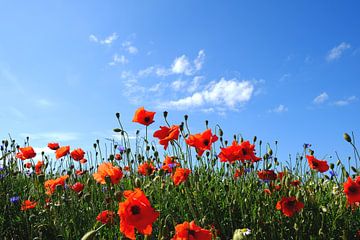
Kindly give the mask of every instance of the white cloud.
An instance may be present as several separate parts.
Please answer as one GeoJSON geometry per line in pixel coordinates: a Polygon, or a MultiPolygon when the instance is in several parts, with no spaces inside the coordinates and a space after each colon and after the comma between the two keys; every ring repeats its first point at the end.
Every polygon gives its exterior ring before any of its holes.
{"type": "Polygon", "coordinates": [[[116,53],[113,57],[112,63],[111,61],[109,64],[111,66],[113,66],[117,64],[117,63],[124,64],[128,63],[128,61],[126,57],[124,55],[120,55],[120,56],[117,54],[116,53]]]}
{"type": "Polygon", "coordinates": [[[79,134],[74,132],[44,132],[40,133],[21,133],[20,136],[24,138],[28,137],[33,140],[42,140],[51,142],[55,141],[56,142],[67,141],[71,141],[76,140],[79,138],[79,134]]]}
{"type": "Polygon", "coordinates": [[[176,80],[172,82],[171,85],[172,89],[176,91],[178,91],[184,88],[185,87],[187,82],[182,80],[176,80]]]}
{"type": "Polygon", "coordinates": [[[173,73],[178,74],[182,74],[191,75],[192,69],[192,68],[189,61],[185,55],[183,55],[175,59],[172,65],[171,69],[173,73]]]}
{"type": "Polygon", "coordinates": [[[194,65],[196,70],[198,71],[201,70],[205,59],[205,52],[204,50],[200,50],[197,57],[194,61],[194,65]]]}
{"type": "Polygon", "coordinates": [[[287,79],[291,77],[291,74],[287,73],[285,74],[283,74],[279,80],[281,82],[283,82],[287,79]]]}
{"type": "Polygon", "coordinates": [[[192,92],[196,91],[200,85],[200,81],[204,78],[201,76],[195,76],[187,89],[187,91],[191,93],[192,92]]]}
{"type": "Polygon", "coordinates": [[[243,104],[251,99],[254,88],[253,84],[249,81],[239,81],[235,79],[230,80],[226,80],[223,78],[217,82],[213,81],[201,91],[193,93],[193,95],[180,99],[168,102],[162,105],[161,107],[166,108],[170,108],[185,109],[202,106],[206,104],[221,106],[233,109],[239,104],[243,104]]]}
{"type": "Polygon", "coordinates": [[[123,48],[128,52],[131,54],[136,54],[138,53],[138,49],[134,46],[133,47],[132,42],[128,41],[126,41],[122,43],[123,48]]]}
{"type": "Polygon", "coordinates": [[[289,111],[287,110],[289,109],[282,104],[280,104],[280,105],[274,108],[269,110],[269,112],[280,113],[285,112],[289,111]]]}
{"type": "Polygon", "coordinates": [[[345,99],[341,100],[339,100],[333,103],[337,106],[345,106],[350,104],[357,100],[357,97],[356,96],[352,96],[345,99]]]}
{"type": "Polygon", "coordinates": [[[99,39],[98,37],[93,34],[89,35],[89,41],[102,44],[105,45],[111,45],[118,37],[117,33],[113,32],[115,33],[113,33],[107,37],[103,39],[99,39]]]}
{"type": "Polygon", "coordinates": [[[327,93],[325,92],[322,93],[316,97],[315,98],[313,101],[313,103],[318,104],[324,103],[327,99],[328,100],[329,97],[327,93]]]}
{"type": "Polygon", "coordinates": [[[40,107],[42,107],[47,108],[45,107],[50,107],[54,104],[52,102],[46,99],[43,98],[41,99],[36,100],[36,104],[40,107]]]}
{"type": "Polygon", "coordinates": [[[342,43],[335,47],[331,49],[326,57],[326,60],[330,62],[331,61],[335,60],[341,57],[341,56],[345,50],[350,48],[351,46],[350,44],[343,42],[342,43]]]}
{"type": "Polygon", "coordinates": [[[103,44],[107,45],[111,45],[113,41],[115,41],[118,37],[118,36],[115,32],[113,33],[109,36],[102,40],[100,40],[100,43],[103,44]]]}
{"type": "Polygon", "coordinates": [[[94,42],[98,43],[97,42],[99,41],[97,37],[95,35],[91,34],[90,36],[89,34],[89,41],[94,42]]]}

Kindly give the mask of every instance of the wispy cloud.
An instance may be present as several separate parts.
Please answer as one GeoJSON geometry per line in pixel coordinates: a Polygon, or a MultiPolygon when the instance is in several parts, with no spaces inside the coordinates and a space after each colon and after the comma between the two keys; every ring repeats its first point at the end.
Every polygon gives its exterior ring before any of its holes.
{"type": "Polygon", "coordinates": [[[285,80],[291,77],[291,74],[290,73],[286,73],[284,74],[283,74],[279,80],[281,82],[287,81],[285,80]]]}
{"type": "Polygon", "coordinates": [[[99,39],[98,37],[93,34],[89,35],[89,41],[102,44],[103,45],[111,45],[114,41],[118,39],[118,37],[117,33],[113,32],[115,33],[112,33],[112,34],[108,36],[103,39],[99,39]]]}
{"type": "Polygon", "coordinates": [[[236,79],[227,80],[223,78],[217,82],[213,81],[206,86],[203,91],[199,91],[194,93],[190,96],[175,100],[170,101],[159,106],[161,108],[175,108],[181,110],[197,107],[201,107],[206,105],[215,106],[222,106],[226,107],[230,109],[236,109],[236,107],[243,104],[247,102],[251,99],[254,89],[253,84],[249,81],[240,81],[236,79]]]}
{"type": "Polygon", "coordinates": [[[79,137],[79,133],[71,132],[41,132],[39,133],[21,133],[20,136],[24,138],[28,137],[33,140],[42,140],[51,142],[52,141],[59,141],[57,142],[66,141],[70,141],[77,140],[79,137]]]}
{"type": "Polygon", "coordinates": [[[358,100],[359,99],[355,96],[350,96],[350,97],[340,100],[334,102],[334,105],[339,106],[345,106],[350,104],[358,100]]]}
{"type": "Polygon", "coordinates": [[[325,102],[327,100],[328,100],[329,97],[327,93],[325,92],[322,93],[316,97],[314,98],[313,103],[316,104],[321,104],[325,102]]]}
{"type": "Polygon", "coordinates": [[[18,94],[24,94],[25,92],[23,87],[21,83],[18,79],[16,75],[6,67],[1,67],[0,70],[0,79],[3,81],[0,81],[0,87],[3,89],[10,89],[18,94]]]}
{"type": "Polygon", "coordinates": [[[136,54],[138,53],[138,49],[134,46],[133,46],[132,42],[128,41],[126,41],[122,43],[123,48],[129,53],[132,54],[136,54]]]}
{"type": "Polygon", "coordinates": [[[331,49],[328,53],[326,57],[326,60],[329,62],[337,59],[340,58],[344,51],[352,47],[351,46],[349,43],[343,42],[342,43],[335,47],[331,49]]]}
{"type": "Polygon", "coordinates": [[[269,110],[270,113],[281,113],[289,111],[287,110],[289,109],[282,104],[280,104],[280,105],[274,108],[269,110]]]}
{"type": "Polygon", "coordinates": [[[128,63],[128,59],[123,55],[114,54],[112,61],[110,62],[109,63],[110,66],[114,66],[119,63],[121,64],[125,64],[128,63]]]}
{"type": "Polygon", "coordinates": [[[36,103],[37,106],[45,108],[53,106],[53,104],[50,100],[43,98],[39,99],[38,100],[37,98],[36,103]]]}
{"type": "Polygon", "coordinates": [[[26,117],[24,113],[22,111],[15,107],[11,106],[9,106],[8,109],[11,115],[19,119],[25,119],[26,117]]]}

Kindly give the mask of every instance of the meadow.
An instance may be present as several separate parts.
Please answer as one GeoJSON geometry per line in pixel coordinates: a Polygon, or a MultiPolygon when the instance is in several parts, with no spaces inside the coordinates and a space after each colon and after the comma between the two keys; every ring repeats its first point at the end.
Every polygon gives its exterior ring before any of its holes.
{"type": "Polygon", "coordinates": [[[0,173],[0,239],[183,239],[197,239],[202,240],[223,239],[360,239],[360,194],[359,155],[353,135],[344,134],[344,139],[354,151],[354,155],[347,159],[337,159],[333,164],[317,158],[316,151],[308,144],[304,144],[302,152],[291,163],[277,158],[277,143],[267,144],[256,138],[244,139],[237,134],[227,140],[219,124],[211,128],[206,120],[203,133],[192,133],[187,114],[179,125],[168,124],[167,113],[156,113],[140,108],[135,111],[133,121],[146,130],[144,137],[137,133],[135,141],[131,141],[122,124],[120,114],[115,113],[119,124],[113,129],[121,138],[110,142],[105,149],[99,139],[86,151],[75,146],[65,146],[50,141],[48,145],[54,154],[35,152],[31,145],[31,139],[27,139],[20,147],[14,139],[6,139],[1,142],[0,173]],[[166,125],[153,132],[149,132],[147,127],[162,117],[166,125]]]}

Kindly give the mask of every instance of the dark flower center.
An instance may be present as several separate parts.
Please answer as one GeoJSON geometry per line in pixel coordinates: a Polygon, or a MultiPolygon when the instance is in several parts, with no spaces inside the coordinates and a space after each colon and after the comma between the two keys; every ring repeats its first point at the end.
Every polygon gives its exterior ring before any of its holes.
{"type": "Polygon", "coordinates": [[[204,139],[206,140],[203,140],[203,144],[206,146],[210,145],[209,144],[209,140],[208,139],[204,139]]]}
{"type": "Polygon", "coordinates": [[[296,202],[294,201],[288,201],[287,205],[289,208],[293,208],[296,204],[296,202]]]}
{"type": "Polygon", "coordinates": [[[136,215],[140,213],[140,207],[136,205],[135,205],[131,207],[131,211],[133,215],[136,215]]]}
{"type": "Polygon", "coordinates": [[[150,121],[150,116],[149,118],[148,116],[144,118],[144,121],[147,123],[151,122],[150,121]]]}
{"type": "Polygon", "coordinates": [[[193,230],[189,230],[188,233],[189,235],[194,236],[195,236],[195,231],[193,230]]]}
{"type": "Polygon", "coordinates": [[[349,188],[349,192],[353,193],[357,193],[358,192],[358,188],[355,186],[350,186],[349,188]]]}
{"type": "Polygon", "coordinates": [[[247,155],[247,153],[246,149],[242,149],[242,151],[243,155],[247,155]]]}

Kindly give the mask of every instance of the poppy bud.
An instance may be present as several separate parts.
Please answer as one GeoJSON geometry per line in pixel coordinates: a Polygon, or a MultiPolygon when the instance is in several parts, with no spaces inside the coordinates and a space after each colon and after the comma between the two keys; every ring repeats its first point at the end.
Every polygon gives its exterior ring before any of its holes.
{"type": "Polygon", "coordinates": [[[5,140],[4,143],[5,148],[7,148],[9,143],[8,140],[5,140]]]}
{"type": "Polygon", "coordinates": [[[120,117],[120,113],[118,112],[115,114],[117,119],[121,118],[120,117]]]}
{"type": "Polygon", "coordinates": [[[334,168],[334,164],[332,163],[330,163],[330,169],[333,170],[334,168]]]}
{"type": "Polygon", "coordinates": [[[208,120],[205,120],[206,129],[207,127],[208,129],[208,122],[209,124],[208,120]]]}
{"type": "Polygon", "coordinates": [[[140,188],[141,186],[141,180],[139,178],[135,178],[135,186],[136,188],[140,188]]]}
{"type": "Polygon", "coordinates": [[[183,131],[184,127],[184,122],[181,122],[180,127],[179,125],[180,131],[183,131]]]}
{"type": "Polygon", "coordinates": [[[344,133],[344,138],[347,142],[351,143],[352,141],[350,136],[348,135],[350,134],[344,133]]]}
{"type": "Polygon", "coordinates": [[[271,148],[269,148],[268,151],[268,155],[271,156],[272,156],[273,152],[271,148]]]}
{"type": "Polygon", "coordinates": [[[314,155],[314,151],[310,149],[309,148],[309,152],[312,157],[314,155]]]}
{"type": "Polygon", "coordinates": [[[96,141],[96,142],[99,146],[99,142],[100,142],[98,138],[96,141]]]}
{"type": "Polygon", "coordinates": [[[188,120],[188,115],[184,115],[185,122],[186,121],[188,120]]]}
{"type": "Polygon", "coordinates": [[[122,192],[118,191],[116,191],[114,195],[115,195],[116,200],[120,202],[122,199],[122,192]]]}
{"type": "Polygon", "coordinates": [[[94,142],[93,146],[96,150],[97,147],[97,144],[95,143],[94,142]]]}
{"type": "Polygon", "coordinates": [[[165,111],[163,113],[164,118],[167,118],[168,113],[169,112],[165,111]]]}
{"type": "Polygon", "coordinates": [[[257,139],[257,136],[254,136],[253,141],[255,143],[257,139]]]}
{"type": "Polygon", "coordinates": [[[121,132],[123,131],[119,128],[114,128],[113,131],[119,133],[117,132],[121,132]]]}

